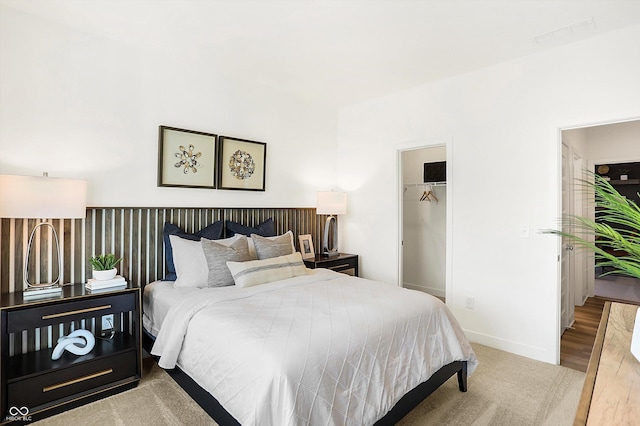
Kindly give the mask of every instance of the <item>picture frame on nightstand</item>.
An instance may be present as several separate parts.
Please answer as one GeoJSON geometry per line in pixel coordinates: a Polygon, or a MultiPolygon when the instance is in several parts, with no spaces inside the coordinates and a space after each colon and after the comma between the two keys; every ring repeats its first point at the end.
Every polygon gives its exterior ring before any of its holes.
{"type": "Polygon", "coordinates": [[[305,234],[299,236],[300,251],[303,259],[315,258],[315,253],[311,234],[305,234]]]}

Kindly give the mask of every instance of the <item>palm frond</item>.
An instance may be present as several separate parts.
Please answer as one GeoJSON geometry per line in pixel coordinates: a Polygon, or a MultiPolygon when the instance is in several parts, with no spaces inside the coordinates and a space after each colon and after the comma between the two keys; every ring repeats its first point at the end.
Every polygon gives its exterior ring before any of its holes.
{"type": "Polygon", "coordinates": [[[549,230],[544,232],[564,237],[568,239],[575,245],[581,248],[587,249],[595,253],[596,266],[614,268],[606,274],[621,274],[640,278],[640,208],[637,203],[624,197],[606,180],[594,173],[590,173],[594,181],[586,180],[579,181],[587,188],[593,190],[595,195],[596,215],[596,220],[579,216],[568,216],[563,219],[563,223],[576,231],[572,233],[555,230],[549,230]],[[611,252],[625,253],[619,256],[611,252]]]}

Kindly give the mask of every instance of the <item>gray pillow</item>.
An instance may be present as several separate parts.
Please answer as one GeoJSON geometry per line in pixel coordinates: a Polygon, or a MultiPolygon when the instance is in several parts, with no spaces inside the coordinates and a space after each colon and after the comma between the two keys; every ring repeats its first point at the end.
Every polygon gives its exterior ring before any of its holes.
{"type": "Polygon", "coordinates": [[[203,238],[201,241],[202,248],[207,261],[208,271],[208,278],[207,283],[208,287],[217,287],[234,285],[234,281],[230,271],[225,263],[229,261],[243,262],[251,259],[248,246],[247,239],[243,237],[235,240],[228,245],[203,238]]]}
{"type": "Polygon", "coordinates": [[[256,256],[258,260],[267,259],[282,256],[289,255],[294,252],[292,240],[293,241],[292,233],[290,231],[277,237],[263,237],[252,233],[251,238],[255,247],[256,256]]]}

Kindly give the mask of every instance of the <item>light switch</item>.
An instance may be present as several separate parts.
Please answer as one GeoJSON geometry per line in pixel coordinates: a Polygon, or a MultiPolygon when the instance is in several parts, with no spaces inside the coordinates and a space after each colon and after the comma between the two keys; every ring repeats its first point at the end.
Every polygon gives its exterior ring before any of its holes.
{"type": "Polygon", "coordinates": [[[530,234],[529,224],[521,224],[519,230],[519,234],[520,238],[529,238],[530,234]]]}

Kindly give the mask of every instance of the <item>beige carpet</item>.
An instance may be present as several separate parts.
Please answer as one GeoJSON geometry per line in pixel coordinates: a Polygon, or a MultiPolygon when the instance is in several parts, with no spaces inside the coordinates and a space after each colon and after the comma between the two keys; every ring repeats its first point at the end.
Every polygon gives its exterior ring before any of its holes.
{"type": "MultiPolygon", "coordinates": [[[[399,424],[403,426],[449,425],[496,425],[548,425],[559,426],[572,424],[585,376],[582,372],[531,360],[480,345],[472,344],[481,365],[469,379],[469,390],[465,393],[459,392],[455,376],[406,416],[399,424]]],[[[70,424],[99,425],[216,425],[163,370],[148,362],[143,380],[137,388],[122,393],[41,421],[37,425],[56,425],[65,426],[70,424]]]]}
{"type": "Polygon", "coordinates": [[[547,425],[551,426],[572,425],[585,378],[584,373],[564,367],[547,364],[476,344],[472,344],[480,363],[473,375],[468,380],[468,391],[464,393],[458,391],[456,377],[452,378],[406,416],[398,425],[409,426],[444,425],[504,426],[547,425]]]}

